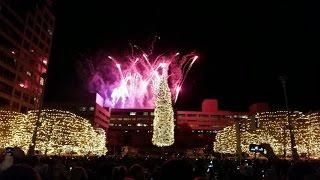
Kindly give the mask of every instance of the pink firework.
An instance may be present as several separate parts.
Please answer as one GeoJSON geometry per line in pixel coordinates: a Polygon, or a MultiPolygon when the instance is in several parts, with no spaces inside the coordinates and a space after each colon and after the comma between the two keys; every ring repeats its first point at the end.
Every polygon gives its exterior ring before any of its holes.
{"type": "MultiPolygon", "coordinates": [[[[98,81],[100,82],[96,90],[105,96],[104,106],[119,108],[154,108],[154,101],[159,84],[162,76],[167,76],[174,103],[177,101],[182,85],[186,77],[192,66],[198,57],[194,52],[186,55],[181,55],[178,53],[169,53],[156,56],[151,53],[148,54],[139,49],[135,46],[138,49],[139,53],[134,52],[128,57],[124,59],[120,59],[110,56],[104,59],[104,63],[108,68],[109,73],[107,74],[114,76],[111,81],[107,81],[99,76],[98,81]]],[[[91,82],[93,81],[97,82],[97,76],[96,74],[91,78],[91,82]]]]}

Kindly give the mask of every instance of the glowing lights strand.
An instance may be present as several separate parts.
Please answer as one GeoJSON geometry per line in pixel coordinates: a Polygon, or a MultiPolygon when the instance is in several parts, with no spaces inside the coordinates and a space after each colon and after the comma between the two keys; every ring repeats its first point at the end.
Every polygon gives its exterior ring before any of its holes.
{"type": "Polygon", "coordinates": [[[153,126],[153,130],[152,143],[157,146],[161,147],[165,146],[169,146],[173,144],[174,142],[174,115],[172,106],[170,89],[169,89],[167,81],[167,76],[163,76],[161,80],[159,87],[157,91],[157,98],[155,104],[154,117],[153,126]]]}
{"type": "MultiPolygon", "coordinates": [[[[36,150],[40,151],[42,154],[53,155],[61,155],[65,154],[82,155],[90,154],[95,155],[104,155],[107,151],[105,146],[106,140],[105,132],[101,129],[94,129],[89,122],[89,121],[67,111],[53,110],[46,109],[42,112],[40,121],[42,122],[38,132],[36,150]]],[[[37,116],[36,117],[37,111],[29,111],[27,115],[6,111],[0,111],[1,126],[0,127],[0,147],[17,146],[22,148],[26,152],[31,141],[33,131],[37,116]]]]}
{"type": "Polygon", "coordinates": [[[91,90],[104,95],[105,99],[105,106],[121,108],[154,108],[155,93],[159,86],[160,80],[164,73],[167,73],[169,76],[168,80],[174,103],[176,102],[187,75],[198,57],[194,52],[186,55],[180,55],[180,53],[167,53],[156,56],[150,52],[149,54],[145,53],[142,49],[135,45],[132,48],[131,56],[127,57],[127,61],[119,60],[109,55],[106,60],[101,63],[107,68],[103,69],[91,70],[93,75],[90,79],[90,84],[91,90]],[[100,75],[108,71],[108,78],[110,78],[109,74],[112,74],[112,80],[105,78],[102,75],[100,75]],[[169,67],[164,70],[163,67],[164,65],[169,67]]]}
{"type": "MultiPolygon", "coordinates": [[[[256,118],[258,123],[258,128],[253,127],[253,123],[248,119],[241,123],[240,128],[241,151],[252,155],[248,148],[250,144],[256,144],[267,143],[271,145],[276,155],[282,156],[285,150],[287,155],[291,155],[289,130],[284,128],[287,124],[287,111],[276,111],[274,112],[265,112],[256,114],[256,118]]],[[[290,113],[290,117],[292,120],[295,131],[297,149],[300,156],[303,155],[312,158],[320,158],[320,113],[313,113],[304,115],[300,112],[294,111],[296,112],[290,113]]],[[[229,126],[218,132],[214,144],[214,149],[216,152],[233,154],[236,153],[236,136],[235,125],[229,126]]]]}

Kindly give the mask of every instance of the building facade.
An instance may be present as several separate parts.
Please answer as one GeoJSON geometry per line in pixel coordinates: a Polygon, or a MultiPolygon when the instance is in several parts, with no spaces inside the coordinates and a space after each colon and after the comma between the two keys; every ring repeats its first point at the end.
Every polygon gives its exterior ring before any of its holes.
{"type": "Polygon", "coordinates": [[[177,126],[186,126],[190,128],[193,132],[202,132],[215,133],[219,130],[224,128],[225,127],[234,123],[233,113],[229,111],[222,111],[218,109],[218,100],[214,99],[207,99],[203,101],[202,106],[202,110],[200,111],[177,111],[177,126]]]}
{"type": "Polygon", "coordinates": [[[202,111],[177,111],[177,123],[176,123],[178,127],[188,127],[192,132],[201,133],[216,133],[227,126],[232,125],[237,121],[248,118],[249,116],[253,116],[255,113],[260,112],[266,111],[269,109],[268,104],[264,103],[256,103],[250,106],[248,112],[243,112],[223,111],[218,108],[218,99],[205,99],[202,104],[202,111]]]}
{"type": "Polygon", "coordinates": [[[121,147],[126,146],[139,147],[143,147],[147,148],[152,146],[151,140],[152,136],[152,124],[154,116],[154,109],[111,109],[110,114],[110,119],[109,128],[107,133],[108,141],[108,148],[112,151],[115,149],[119,150],[121,147]]]}
{"type": "MultiPolygon", "coordinates": [[[[258,103],[250,106],[248,112],[241,112],[223,111],[218,109],[218,100],[214,99],[205,99],[203,102],[201,111],[175,111],[175,142],[172,147],[179,149],[206,147],[211,149],[216,133],[226,127],[232,125],[236,122],[244,118],[247,118],[257,112],[268,110],[268,105],[264,103],[258,103]],[[196,143],[189,143],[191,142],[198,142],[196,143]]],[[[155,149],[151,142],[153,126],[152,128],[154,115],[152,109],[110,109],[110,119],[109,128],[107,133],[108,141],[108,149],[111,151],[118,149],[124,146],[130,146],[141,149],[155,149]]]]}
{"type": "Polygon", "coordinates": [[[44,87],[45,75],[47,71],[52,40],[55,22],[55,18],[50,9],[49,1],[41,0],[20,1],[12,0],[2,0],[0,3],[0,83],[0,108],[24,113],[31,109],[36,109],[40,103],[40,98],[44,87]]]}

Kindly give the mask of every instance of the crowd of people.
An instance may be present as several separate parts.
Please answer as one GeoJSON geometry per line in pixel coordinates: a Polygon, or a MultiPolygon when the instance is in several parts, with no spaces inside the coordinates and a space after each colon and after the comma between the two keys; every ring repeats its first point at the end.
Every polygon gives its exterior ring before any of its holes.
{"type": "Polygon", "coordinates": [[[126,180],[165,180],[169,179],[186,180],[207,180],[230,179],[291,179],[320,179],[320,161],[314,160],[294,161],[275,159],[277,160],[257,159],[243,159],[239,161],[234,159],[218,157],[194,158],[166,156],[152,157],[146,155],[133,157],[131,156],[118,157],[114,156],[88,157],[45,156],[25,156],[23,152],[16,147],[12,150],[3,152],[0,159],[0,180],[10,179],[37,180],[126,180]]]}

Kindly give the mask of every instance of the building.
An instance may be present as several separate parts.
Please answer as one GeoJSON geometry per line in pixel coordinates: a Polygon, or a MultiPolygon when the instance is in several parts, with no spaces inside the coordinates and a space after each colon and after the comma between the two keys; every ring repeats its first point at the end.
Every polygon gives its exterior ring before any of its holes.
{"type": "Polygon", "coordinates": [[[52,40],[55,22],[55,18],[50,9],[50,2],[43,0],[17,1],[16,0],[2,0],[0,3],[0,83],[0,108],[24,113],[31,109],[36,109],[40,103],[40,97],[43,91],[45,79],[45,75],[47,71],[52,40]]]}
{"type": "Polygon", "coordinates": [[[215,133],[220,130],[227,126],[234,124],[235,121],[242,118],[246,118],[249,116],[253,115],[257,112],[267,111],[269,109],[268,104],[264,103],[256,103],[250,106],[248,112],[241,112],[223,111],[218,108],[218,99],[205,99],[202,104],[202,111],[177,111],[177,126],[186,126],[194,132],[209,133],[215,133]]]}
{"type": "MultiPolygon", "coordinates": [[[[250,106],[248,112],[241,112],[223,111],[218,109],[218,100],[214,99],[205,99],[202,104],[202,111],[176,111],[175,121],[175,142],[173,146],[176,149],[180,149],[204,147],[211,147],[213,141],[216,133],[224,128],[233,124],[241,119],[246,118],[257,112],[268,109],[268,105],[264,103],[258,103],[250,106]],[[191,142],[198,142],[196,143],[189,143],[191,142]]],[[[154,116],[153,109],[111,109],[109,128],[107,133],[108,141],[108,148],[110,151],[121,148],[123,146],[132,146],[141,150],[151,148],[155,149],[151,142],[152,134],[152,125],[154,116]]]]}
{"type": "Polygon", "coordinates": [[[229,111],[222,111],[218,109],[218,100],[214,99],[207,99],[203,101],[202,106],[202,110],[200,111],[177,111],[177,126],[186,126],[189,128],[194,132],[194,131],[207,133],[215,133],[219,130],[224,128],[225,127],[234,123],[233,113],[229,111]]]}
{"type": "Polygon", "coordinates": [[[121,148],[122,146],[143,147],[147,148],[152,146],[151,140],[152,136],[152,124],[154,116],[153,109],[111,109],[110,116],[110,120],[109,127],[107,135],[108,139],[108,149],[111,151],[116,148],[117,149],[121,148]]]}
{"type": "Polygon", "coordinates": [[[57,103],[48,103],[44,104],[44,108],[55,109],[64,110],[69,111],[77,115],[89,120],[94,127],[103,129],[107,132],[109,126],[110,112],[110,108],[104,107],[103,106],[103,102],[101,102],[102,98],[98,93],[94,94],[87,94],[85,98],[80,102],[76,101],[78,102],[57,103]]]}

